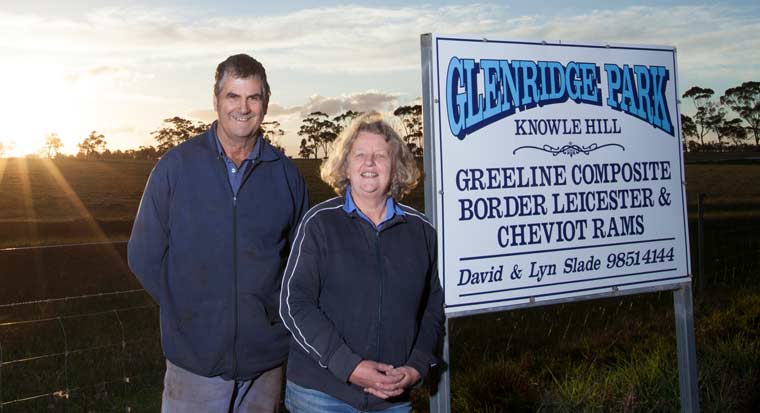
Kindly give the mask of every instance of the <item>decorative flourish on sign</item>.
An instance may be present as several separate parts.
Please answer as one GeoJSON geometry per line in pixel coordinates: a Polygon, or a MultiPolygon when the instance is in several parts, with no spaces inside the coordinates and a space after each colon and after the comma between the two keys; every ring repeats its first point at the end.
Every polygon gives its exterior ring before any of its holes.
{"type": "Polygon", "coordinates": [[[535,149],[550,153],[554,156],[561,154],[570,156],[571,157],[581,153],[588,155],[592,152],[607,147],[617,146],[622,150],[625,151],[625,149],[622,145],[614,143],[600,145],[593,143],[587,146],[582,146],[569,142],[568,144],[561,147],[555,147],[548,145],[543,145],[542,147],[532,146],[524,146],[514,149],[513,155],[520,150],[525,149],[535,149]]]}

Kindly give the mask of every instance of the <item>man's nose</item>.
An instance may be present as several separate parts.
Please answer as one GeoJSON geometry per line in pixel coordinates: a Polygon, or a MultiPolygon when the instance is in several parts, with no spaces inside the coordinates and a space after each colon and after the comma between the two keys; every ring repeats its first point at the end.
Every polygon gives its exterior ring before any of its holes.
{"type": "Polygon", "coordinates": [[[247,99],[242,99],[240,104],[239,107],[239,111],[244,114],[250,113],[251,111],[251,105],[247,99]]]}
{"type": "Polygon", "coordinates": [[[364,157],[365,165],[370,166],[374,165],[375,163],[375,155],[373,154],[368,154],[368,155],[364,157]]]}

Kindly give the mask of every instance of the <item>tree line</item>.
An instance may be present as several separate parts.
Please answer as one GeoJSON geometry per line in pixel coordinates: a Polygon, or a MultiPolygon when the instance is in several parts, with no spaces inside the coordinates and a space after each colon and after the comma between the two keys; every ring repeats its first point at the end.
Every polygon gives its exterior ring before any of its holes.
{"type": "Polygon", "coordinates": [[[686,149],[692,151],[758,150],[760,146],[760,82],[750,81],[728,89],[718,99],[712,89],[694,86],[687,90],[681,97],[691,100],[696,110],[693,116],[681,114],[681,123],[686,149]],[[712,133],[718,142],[705,142],[705,138],[712,133]],[[754,138],[754,149],[750,143],[754,138]]]}
{"type": "MultiPolygon", "coordinates": [[[[107,148],[106,136],[94,130],[77,145],[79,151],[74,155],[68,156],[61,153],[63,142],[55,132],[47,135],[43,146],[35,156],[51,158],[73,158],[87,160],[110,159],[136,159],[155,160],[175,146],[207,130],[211,124],[200,121],[193,121],[177,116],[164,119],[162,127],[151,132],[155,145],[141,146],[136,149],[116,150],[112,151],[107,148]]],[[[302,138],[297,156],[304,158],[314,158],[327,157],[334,142],[343,130],[357,117],[364,113],[348,110],[333,117],[319,111],[310,113],[304,118],[297,134],[302,138]]],[[[422,157],[422,111],[421,104],[397,107],[394,111],[402,137],[415,156],[422,157]]],[[[285,153],[285,149],[281,142],[285,132],[278,121],[262,122],[261,128],[265,139],[276,148],[285,153]]],[[[5,147],[0,144],[0,156],[13,148],[5,147]]]]}
{"type": "MultiPolygon", "coordinates": [[[[683,93],[682,97],[691,101],[696,110],[692,116],[681,114],[681,125],[684,138],[684,149],[690,151],[760,151],[760,82],[749,81],[728,89],[718,98],[712,89],[694,86],[683,93]],[[708,136],[714,136],[718,141],[704,141],[708,136]]],[[[155,160],[176,145],[207,130],[211,124],[175,116],[163,120],[162,127],[150,133],[157,144],[132,149],[112,151],[108,149],[105,135],[93,130],[78,146],[78,153],[72,157],[79,159],[140,159],[155,160]]],[[[361,112],[347,110],[332,117],[321,111],[310,112],[302,121],[297,134],[301,139],[297,157],[317,159],[327,157],[334,142],[340,134],[361,112]]],[[[396,118],[396,125],[408,147],[416,157],[423,157],[423,143],[422,106],[417,104],[397,107],[392,113],[396,118]]],[[[285,132],[277,120],[262,123],[262,131],[265,137],[272,145],[285,152],[281,142],[285,132]]],[[[62,141],[56,133],[50,133],[38,155],[50,158],[61,157],[62,141]]],[[[12,148],[5,146],[0,141],[0,157],[12,148]]]]}
{"type": "MultiPolygon", "coordinates": [[[[303,120],[298,134],[301,138],[298,155],[302,158],[312,158],[327,157],[334,142],[340,134],[352,121],[364,113],[348,110],[331,118],[323,112],[318,111],[310,113],[303,120]]],[[[397,119],[400,126],[399,130],[402,138],[408,146],[414,156],[422,158],[423,150],[422,109],[421,105],[401,106],[395,109],[393,114],[397,119]]]]}

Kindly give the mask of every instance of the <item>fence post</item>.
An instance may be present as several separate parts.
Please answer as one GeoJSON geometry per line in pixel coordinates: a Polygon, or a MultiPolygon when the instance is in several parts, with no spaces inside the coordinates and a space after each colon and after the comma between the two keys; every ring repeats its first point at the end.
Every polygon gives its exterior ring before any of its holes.
{"type": "Polygon", "coordinates": [[[61,329],[63,335],[64,341],[64,368],[65,390],[62,391],[61,396],[65,400],[65,404],[68,408],[69,399],[70,397],[69,374],[69,354],[68,339],[65,327],[63,323],[62,318],[59,316],[56,318],[61,329]]]}
{"type": "Polygon", "coordinates": [[[450,413],[451,409],[450,402],[451,398],[450,389],[450,370],[449,339],[449,320],[445,319],[444,330],[443,347],[441,357],[441,363],[438,367],[439,374],[436,389],[436,393],[431,395],[429,407],[431,413],[450,413]]]}
{"type": "Polygon", "coordinates": [[[694,325],[693,304],[691,282],[683,284],[680,288],[674,291],[674,312],[676,327],[680,395],[681,405],[681,412],[685,413],[690,412],[699,413],[699,395],[696,354],[696,344],[694,332],[694,325]]]}
{"type": "Polygon", "coordinates": [[[125,331],[123,323],[116,308],[113,311],[119,324],[121,332],[121,360],[123,387],[123,395],[125,406],[125,411],[130,412],[128,397],[130,378],[126,374],[126,357],[126,342],[125,331]]]}
{"type": "MultiPolygon", "coordinates": [[[[435,96],[434,75],[434,69],[432,35],[428,33],[420,35],[421,55],[422,94],[424,151],[424,162],[425,180],[424,184],[425,198],[425,214],[430,222],[437,227],[436,207],[438,200],[438,196],[442,194],[436,184],[434,163],[435,153],[438,149],[435,140],[435,130],[437,126],[434,121],[434,109],[439,103],[435,96]]],[[[435,394],[430,395],[429,405],[431,413],[450,413],[450,377],[449,354],[449,323],[447,318],[445,321],[441,364],[437,367],[440,373],[435,394]]]]}
{"type": "Polygon", "coordinates": [[[4,405],[2,393],[3,384],[2,381],[2,376],[3,356],[3,352],[2,343],[0,340],[0,413],[4,410],[4,405]]]}
{"type": "Polygon", "coordinates": [[[699,296],[704,298],[705,291],[706,277],[704,265],[704,199],[707,195],[704,193],[699,193],[698,198],[698,260],[699,282],[699,296]]]}

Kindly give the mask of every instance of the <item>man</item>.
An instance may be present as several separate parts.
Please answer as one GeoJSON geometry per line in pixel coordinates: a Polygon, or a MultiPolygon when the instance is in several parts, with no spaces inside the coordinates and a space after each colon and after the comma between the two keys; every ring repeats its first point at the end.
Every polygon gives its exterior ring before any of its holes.
{"type": "Polygon", "coordinates": [[[179,145],[166,153],[154,167],[142,198],[128,246],[128,264],[145,289],[159,305],[162,344],[167,363],[162,404],[162,412],[274,412],[279,406],[282,381],[282,365],[288,352],[288,333],[278,317],[279,288],[283,269],[298,222],[308,208],[308,198],[303,178],[290,160],[263,139],[260,127],[267,110],[270,92],[264,67],[249,55],[234,55],[220,63],[216,71],[213,101],[218,118],[206,132],[179,145]]]}

